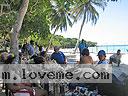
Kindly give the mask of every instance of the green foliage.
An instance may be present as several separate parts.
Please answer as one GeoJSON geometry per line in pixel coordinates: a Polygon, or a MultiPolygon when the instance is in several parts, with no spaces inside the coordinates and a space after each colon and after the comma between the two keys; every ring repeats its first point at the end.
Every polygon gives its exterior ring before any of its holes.
{"type": "Polygon", "coordinates": [[[77,40],[76,38],[64,38],[63,36],[57,35],[53,38],[55,39],[52,41],[52,46],[53,46],[57,45],[62,47],[63,48],[74,48],[77,40]]]}
{"type": "Polygon", "coordinates": [[[87,45],[90,47],[94,47],[97,46],[97,42],[95,42],[87,41],[87,45]]]}
{"type": "MultiPolygon", "coordinates": [[[[56,46],[54,45],[61,46],[63,48],[74,48],[76,44],[77,40],[76,38],[64,38],[63,36],[57,35],[53,38],[55,39],[52,41],[52,46],[56,46]]],[[[94,47],[98,44],[95,42],[87,41],[83,41],[90,47],[94,47]]]]}
{"type": "Polygon", "coordinates": [[[48,37],[48,34],[50,34],[50,32],[48,24],[46,20],[43,16],[44,15],[38,15],[40,14],[33,16],[35,17],[31,16],[31,17],[27,14],[25,19],[24,20],[21,32],[20,37],[21,35],[21,38],[27,37],[26,38],[30,36],[31,35],[35,34],[39,36],[37,37],[43,38],[44,39],[48,37]]]}
{"type": "MultiPolygon", "coordinates": [[[[85,42],[88,46],[89,47],[93,47],[97,46],[97,42],[88,41],[84,40],[84,44],[85,42]]],[[[79,44],[81,42],[80,40],[79,44]]]]}
{"type": "Polygon", "coordinates": [[[74,19],[75,22],[82,18],[82,16],[85,20],[84,24],[86,22],[87,23],[91,21],[93,23],[91,24],[96,24],[97,21],[99,17],[99,14],[97,10],[96,9],[96,8],[100,8],[104,10],[106,5],[107,4],[105,0],[77,0],[74,2],[76,2],[74,6],[72,11],[72,15],[76,16],[75,17],[75,21],[74,19]],[[84,17],[83,16],[84,13],[85,16],[84,17]]]}
{"type": "Polygon", "coordinates": [[[3,9],[1,9],[2,11],[1,15],[2,14],[1,16],[0,14],[0,32],[2,35],[3,36],[7,35],[11,30],[11,29],[14,24],[16,20],[18,6],[20,6],[20,4],[21,0],[1,0],[0,3],[1,5],[4,4],[6,5],[3,5],[3,9]]]}
{"type": "Polygon", "coordinates": [[[13,11],[11,10],[15,11],[18,11],[21,5],[22,1],[23,0],[1,0],[0,3],[3,4],[9,4],[10,6],[11,7],[7,10],[13,11]]]}
{"type": "Polygon", "coordinates": [[[56,29],[60,29],[61,31],[66,30],[67,30],[67,25],[72,26],[73,24],[71,20],[70,19],[70,14],[68,14],[69,8],[70,10],[69,2],[65,0],[51,0],[50,4],[51,2],[51,9],[49,9],[49,12],[48,17],[50,21],[51,25],[51,29],[56,28],[56,29]]]}
{"type": "MultiPolygon", "coordinates": [[[[40,45],[47,46],[50,39],[52,35],[50,32],[50,26],[52,29],[55,28],[62,30],[67,30],[67,25],[72,26],[73,24],[74,16],[77,18],[74,20],[80,20],[76,17],[81,18],[82,15],[83,17],[83,14],[85,7],[89,9],[86,12],[86,22],[91,21],[95,23],[96,22],[99,15],[97,11],[93,5],[99,6],[100,8],[104,9],[104,8],[106,4],[105,2],[108,1],[118,1],[116,0],[30,0],[28,9],[24,19],[22,27],[20,33],[20,43],[21,41],[22,43],[24,38],[28,38],[32,39],[40,44],[40,45]],[[88,2],[89,1],[92,3],[88,4],[88,2]]],[[[9,4],[9,7],[4,7],[3,11],[8,13],[0,16],[0,35],[1,37],[6,35],[10,32],[12,27],[15,23],[16,18],[17,14],[22,2],[22,0],[0,0],[0,4],[9,4]]],[[[75,38],[65,38],[62,36],[55,36],[55,37],[52,43],[53,46],[56,45],[62,46],[64,48],[66,47],[71,48],[75,46],[77,39],[75,38]]],[[[90,42],[87,42],[89,46],[94,46],[98,43],[88,41],[90,42]]]]}
{"type": "Polygon", "coordinates": [[[30,0],[30,3],[27,14],[26,14],[23,24],[20,36],[22,38],[26,37],[26,38],[30,36],[30,35],[34,35],[38,37],[38,39],[41,38],[45,39],[49,36],[47,35],[50,34],[49,26],[48,23],[49,23],[47,19],[46,20],[46,15],[44,13],[43,0],[41,1],[42,0],[37,1],[37,0],[32,1],[34,0],[30,0]]]}
{"type": "MultiPolygon", "coordinates": [[[[46,15],[44,13],[44,5],[43,7],[44,0],[30,0],[29,7],[26,15],[24,19],[23,25],[21,29],[20,35],[20,39],[26,38],[31,36],[29,35],[38,34],[38,38],[39,37],[44,39],[48,37],[48,34],[50,34],[49,25],[48,25],[49,23],[47,19],[46,20],[46,15]]],[[[10,32],[11,29],[15,22],[17,13],[22,2],[22,0],[2,0],[1,3],[2,4],[9,4],[10,6],[10,13],[6,14],[4,14],[1,16],[0,17],[0,33],[6,33],[10,32]]]]}
{"type": "Polygon", "coordinates": [[[1,20],[0,25],[0,33],[3,32],[1,33],[5,32],[9,32],[11,30],[13,23],[14,25],[16,14],[14,13],[6,15],[4,15],[0,16],[0,22],[1,20]]]}

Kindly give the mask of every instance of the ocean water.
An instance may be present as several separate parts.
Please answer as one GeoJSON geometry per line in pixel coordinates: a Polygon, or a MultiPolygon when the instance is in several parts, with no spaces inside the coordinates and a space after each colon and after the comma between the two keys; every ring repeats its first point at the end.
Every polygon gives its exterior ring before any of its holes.
{"type": "Polygon", "coordinates": [[[121,51],[121,53],[128,53],[128,45],[100,45],[102,46],[93,47],[89,47],[90,52],[97,53],[99,50],[103,50],[107,53],[116,53],[119,48],[121,51]]]}

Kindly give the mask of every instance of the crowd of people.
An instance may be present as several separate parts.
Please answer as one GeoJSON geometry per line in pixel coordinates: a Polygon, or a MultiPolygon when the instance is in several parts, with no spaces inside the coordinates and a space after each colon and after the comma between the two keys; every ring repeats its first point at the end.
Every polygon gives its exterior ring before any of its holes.
{"type": "MultiPolygon", "coordinates": [[[[31,39],[30,43],[25,42],[22,47],[21,44],[19,47],[20,61],[21,64],[26,64],[30,63],[31,59],[33,59],[33,64],[45,64],[46,53],[43,47],[38,45],[37,43],[32,40],[31,39]]],[[[94,59],[90,56],[90,54],[87,44],[84,43],[84,40],[81,40],[83,41],[79,44],[80,58],[78,65],[79,64],[111,64],[115,63],[119,66],[121,62],[121,50],[117,50],[117,53],[116,53],[109,57],[111,58],[108,60],[106,60],[106,52],[104,50],[100,50],[97,55],[99,59],[100,60],[96,62],[92,60],[94,59]]],[[[67,64],[67,62],[66,57],[62,51],[60,51],[60,47],[58,46],[54,46],[54,52],[50,55],[49,59],[51,60],[55,60],[57,64],[67,64]]],[[[30,91],[30,93],[33,92],[32,84],[19,84],[21,85],[15,84],[9,84],[7,88],[13,92],[19,90],[26,89],[30,91]]],[[[1,51],[0,54],[0,62],[3,62],[5,64],[11,64],[13,60],[15,57],[12,53],[5,51],[1,51]]],[[[46,90],[42,90],[38,88],[35,89],[35,93],[36,95],[34,96],[48,96],[48,94],[46,90]]]]}
{"type": "MultiPolygon", "coordinates": [[[[90,55],[90,53],[87,45],[84,41],[83,38],[79,45],[80,58],[79,63],[82,64],[95,64],[93,63],[102,64],[108,64],[117,63],[118,65],[119,66],[121,62],[121,49],[117,50],[117,53],[115,53],[111,56],[110,56],[109,60],[106,60],[106,52],[103,50],[99,50],[98,54],[97,55],[99,59],[99,61],[97,62],[93,61],[93,59],[90,55]]],[[[37,42],[35,42],[32,40],[31,39],[30,43],[29,43],[25,41],[25,42],[22,47],[20,44],[19,46],[20,62],[18,63],[29,63],[30,59],[32,59],[35,61],[32,63],[38,64],[45,63],[44,58],[45,57],[46,57],[45,51],[43,47],[43,46],[37,44],[37,42]],[[21,61],[26,61],[24,62],[21,61]]],[[[65,54],[61,51],[60,52],[60,47],[58,46],[54,46],[54,52],[50,55],[49,59],[51,60],[55,60],[57,62],[55,63],[62,64],[66,64],[67,62],[65,54]]],[[[8,64],[12,62],[15,57],[14,54],[11,53],[6,51],[1,51],[0,54],[0,61],[5,63],[8,64]]]]}

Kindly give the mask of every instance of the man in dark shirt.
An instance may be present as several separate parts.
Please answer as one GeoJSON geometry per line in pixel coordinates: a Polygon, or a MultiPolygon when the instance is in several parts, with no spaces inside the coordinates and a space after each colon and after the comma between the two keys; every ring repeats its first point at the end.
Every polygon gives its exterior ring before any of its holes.
{"type": "Polygon", "coordinates": [[[51,60],[55,60],[58,64],[65,64],[66,63],[66,59],[64,54],[62,54],[64,53],[58,50],[61,49],[57,46],[55,46],[54,49],[54,53],[52,53],[51,58],[51,60]]]}

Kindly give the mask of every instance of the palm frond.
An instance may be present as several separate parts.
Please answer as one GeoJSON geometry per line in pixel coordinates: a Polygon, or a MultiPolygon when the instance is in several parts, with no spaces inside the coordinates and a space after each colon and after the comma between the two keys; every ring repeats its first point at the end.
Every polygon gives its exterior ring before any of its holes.
{"type": "Polygon", "coordinates": [[[96,6],[102,8],[104,10],[107,5],[106,0],[91,0],[91,3],[96,6]]]}
{"type": "Polygon", "coordinates": [[[98,17],[99,19],[99,14],[95,8],[95,6],[94,8],[91,4],[89,7],[90,15],[91,13],[90,20],[92,20],[92,23],[96,24],[98,17]]]}
{"type": "Polygon", "coordinates": [[[70,17],[67,16],[67,21],[70,27],[72,27],[73,24],[70,18],[70,17]]]}

